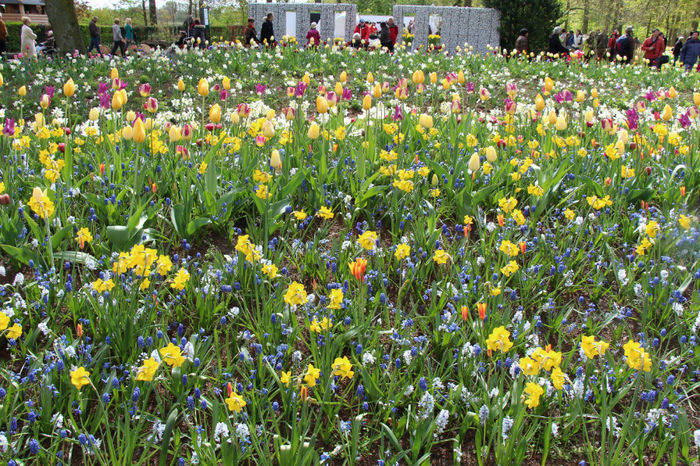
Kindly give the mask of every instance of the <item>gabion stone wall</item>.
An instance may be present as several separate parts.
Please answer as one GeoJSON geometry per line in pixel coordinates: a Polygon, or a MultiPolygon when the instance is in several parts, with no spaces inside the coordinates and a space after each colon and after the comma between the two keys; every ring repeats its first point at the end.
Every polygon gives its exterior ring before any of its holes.
{"type": "Polygon", "coordinates": [[[264,17],[269,13],[273,13],[273,26],[277,41],[284,35],[288,35],[286,28],[286,12],[296,12],[296,37],[300,46],[306,45],[305,37],[310,27],[310,13],[320,11],[321,17],[319,30],[322,40],[334,39],[335,13],[346,13],[345,34],[343,38],[346,42],[351,40],[357,15],[357,7],[353,4],[293,4],[271,3],[252,3],[248,5],[248,15],[255,19],[256,29],[259,33],[264,17]]]}
{"type": "MultiPolygon", "coordinates": [[[[442,21],[440,34],[442,42],[450,53],[454,53],[458,45],[464,50],[465,43],[473,47],[475,53],[486,53],[489,45],[497,47],[499,43],[500,12],[494,9],[461,7],[440,7],[428,6],[394,5],[393,14],[396,25],[404,24],[404,16],[413,16],[415,24],[414,35],[412,50],[420,46],[428,47],[429,19],[431,15],[441,15],[442,21]]],[[[401,34],[398,36],[397,43],[402,40],[401,34]]]]}

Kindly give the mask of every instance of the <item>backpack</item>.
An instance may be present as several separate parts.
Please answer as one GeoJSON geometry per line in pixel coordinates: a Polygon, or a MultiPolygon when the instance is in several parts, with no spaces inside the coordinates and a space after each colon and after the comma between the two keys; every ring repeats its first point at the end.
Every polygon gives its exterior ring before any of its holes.
{"type": "Polygon", "coordinates": [[[628,35],[624,35],[619,37],[616,41],[615,47],[615,51],[618,55],[622,55],[626,53],[627,51],[629,39],[628,35]]]}

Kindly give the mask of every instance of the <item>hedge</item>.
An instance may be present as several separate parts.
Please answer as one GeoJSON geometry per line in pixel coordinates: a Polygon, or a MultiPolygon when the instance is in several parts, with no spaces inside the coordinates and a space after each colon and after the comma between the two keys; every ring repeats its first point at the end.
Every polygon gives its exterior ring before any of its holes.
{"type": "MultiPolygon", "coordinates": [[[[134,32],[137,43],[145,41],[161,41],[170,42],[175,40],[181,27],[146,27],[140,26],[134,28],[134,32]]],[[[235,25],[233,26],[218,26],[210,28],[210,34],[213,39],[218,40],[220,36],[225,40],[229,41],[243,38],[243,34],[244,26],[235,25]]],[[[8,31],[7,46],[8,53],[19,53],[21,46],[20,44],[22,23],[6,23],[8,31]]],[[[99,26],[101,44],[111,46],[113,42],[112,37],[112,25],[107,26],[99,26]]],[[[51,27],[43,25],[33,25],[32,28],[37,35],[37,44],[46,39],[46,34],[51,27]]],[[[89,25],[79,25],[86,47],[90,44],[89,25]]]]}

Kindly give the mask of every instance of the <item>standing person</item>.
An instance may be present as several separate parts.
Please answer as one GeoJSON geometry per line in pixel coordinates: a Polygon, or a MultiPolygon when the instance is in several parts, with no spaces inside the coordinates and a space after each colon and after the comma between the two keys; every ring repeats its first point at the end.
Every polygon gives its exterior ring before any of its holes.
{"type": "Polygon", "coordinates": [[[595,49],[597,57],[599,61],[605,58],[606,52],[608,49],[608,42],[607,31],[603,30],[596,37],[595,49]]]}
{"type": "Polygon", "coordinates": [[[6,43],[7,39],[8,33],[7,29],[2,17],[2,13],[0,13],[0,61],[4,59],[7,49],[6,43]]]}
{"type": "Polygon", "coordinates": [[[192,15],[190,15],[185,21],[183,25],[186,35],[187,39],[188,38],[192,36],[192,29],[194,26],[194,19],[192,15]]]}
{"type": "Polygon", "coordinates": [[[112,27],[113,37],[113,46],[111,50],[111,55],[115,56],[117,49],[119,49],[123,58],[125,55],[125,41],[122,35],[119,19],[115,19],[112,27]]]}
{"type": "Polygon", "coordinates": [[[680,60],[685,66],[685,71],[691,71],[696,62],[697,62],[700,55],[700,41],[698,38],[698,31],[693,31],[688,39],[682,48],[680,55],[680,60]]]}
{"type": "Polygon", "coordinates": [[[317,23],[313,21],[310,25],[310,28],[306,35],[307,43],[307,47],[312,47],[310,46],[317,47],[321,42],[321,37],[319,32],[317,29],[317,23]]]}
{"type": "Polygon", "coordinates": [[[593,54],[594,48],[595,50],[596,35],[595,31],[590,31],[590,32],[583,42],[583,46],[584,56],[586,60],[590,60],[593,54]]]}
{"type": "Polygon", "coordinates": [[[396,44],[396,41],[399,33],[399,29],[397,25],[394,23],[394,19],[393,17],[389,17],[387,21],[388,29],[389,27],[390,36],[392,44],[396,44]]]}
{"type": "Polygon", "coordinates": [[[37,37],[30,27],[31,21],[29,17],[25,16],[21,18],[23,25],[21,29],[21,48],[23,56],[27,58],[32,58],[36,61],[37,59],[36,54],[35,41],[37,37]]]}
{"type": "Polygon", "coordinates": [[[529,31],[525,28],[520,30],[518,38],[516,39],[515,46],[516,52],[525,56],[529,55],[529,39],[528,41],[529,31]]]}
{"type": "Polygon", "coordinates": [[[394,44],[391,39],[391,34],[387,22],[381,22],[380,25],[379,39],[382,47],[386,47],[392,54],[394,50],[394,44]]]}
{"type": "Polygon", "coordinates": [[[254,18],[250,17],[248,19],[247,25],[244,31],[244,38],[245,46],[253,46],[258,44],[257,34],[255,30],[254,22],[254,18]]]}
{"type": "Polygon", "coordinates": [[[361,39],[366,45],[369,41],[369,38],[371,31],[366,22],[364,19],[360,19],[360,20],[359,24],[355,27],[354,33],[359,33],[361,37],[361,39]]]}
{"type": "Polygon", "coordinates": [[[615,54],[621,57],[621,63],[627,64],[631,63],[634,58],[635,40],[633,36],[633,26],[628,26],[625,30],[625,35],[618,38],[615,44],[615,54]]]}
{"type": "Polygon", "coordinates": [[[548,51],[549,53],[557,56],[562,55],[568,55],[568,49],[562,45],[560,38],[561,33],[561,29],[558,25],[553,31],[549,38],[549,46],[548,51]]]}
{"type": "Polygon", "coordinates": [[[581,30],[577,30],[575,34],[573,34],[572,39],[572,48],[576,49],[577,50],[581,50],[583,45],[583,36],[581,32],[581,30]]]}
{"type": "Polygon", "coordinates": [[[684,44],[684,37],[680,35],[675,42],[673,49],[673,58],[674,56],[673,66],[675,67],[676,63],[678,60],[680,56],[681,51],[684,44]]]}
{"type": "Polygon", "coordinates": [[[644,57],[648,62],[648,67],[661,67],[660,58],[665,48],[665,42],[658,28],[654,28],[650,37],[647,38],[642,44],[641,49],[644,53],[644,57]]]}
{"type": "Polygon", "coordinates": [[[102,56],[100,45],[100,33],[99,29],[97,25],[98,17],[94,16],[89,24],[90,44],[88,48],[86,53],[89,55],[93,48],[97,50],[101,58],[102,56]]]}
{"type": "Polygon", "coordinates": [[[273,19],[273,15],[271,12],[266,15],[266,18],[261,28],[260,39],[260,43],[271,46],[274,45],[274,36],[273,19]]]}
{"type": "Polygon", "coordinates": [[[608,46],[609,58],[611,62],[615,60],[616,52],[616,43],[620,36],[620,33],[615,29],[612,34],[609,41],[608,42],[608,46]]]}
{"type": "Polygon", "coordinates": [[[206,28],[200,22],[199,18],[195,18],[192,30],[192,39],[194,47],[204,48],[206,43],[206,28]]]}
{"type": "Polygon", "coordinates": [[[126,46],[127,50],[130,48],[135,46],[135,39],[134,30],[132,26],[132,18],[125,18],[125,32],[126,46]]]}

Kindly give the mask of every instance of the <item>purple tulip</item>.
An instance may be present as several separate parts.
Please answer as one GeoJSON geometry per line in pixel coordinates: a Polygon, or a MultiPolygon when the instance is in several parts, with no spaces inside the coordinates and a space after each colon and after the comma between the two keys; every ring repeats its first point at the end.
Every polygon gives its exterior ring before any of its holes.
{"type": "Polygon", "coordinates": [[[99,94],[100,103],[100,107],[105,109],[109,109],[111,105],[111,94],[108,92],[104,92],[99,94]]]}
{"type": "Polygon", "coordinates": [[[2,133],[3,134],[7,136],[14,136],[15,130],[15,121],[14,119],[6,118],[5,124],[2,133]]]}
{"type": "Polygon", "coordinates": [[[393,121],[399,121],[403,120],[403,114],[402,109],[400,105],[396,105],[394,113],[392,117],[393,121]]]}
{"type": "Polygon", "coordinates": [[[264,92],[266,88],[266,86],[261,83],[257,83],[255,87],[255,90],[257,94],[262,95],[264,92]]]}
{"type": "Polygon", "coordinates": [[[53,86],[47,86],[45,87],[45,91],[44,93],[48,95],[51,98],[53,98],[55,91],[55,87],[53,86]]]}
{"type": "Polygon", "coordinates": [[[690,118],[688,112],[686,112],[679,118],[679,122],[683,129],[690,127],[692,123],[690,118]]]}
{"type": "Polygon", "coordinates": [[[466,88],[467,90],[467,92],[475,92],[475,83],[471,82],[467,82],[466,88]]]}
{"type": "Polygon", "coordinates": [[[629,129],[633,131],[637,129],[638,127],[638,122],[639,118],[636,110],[632,108],[627,110],[626,115],[627,113],[627,121],[629,129]]]}

